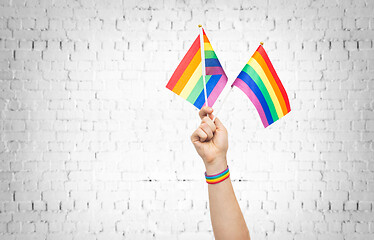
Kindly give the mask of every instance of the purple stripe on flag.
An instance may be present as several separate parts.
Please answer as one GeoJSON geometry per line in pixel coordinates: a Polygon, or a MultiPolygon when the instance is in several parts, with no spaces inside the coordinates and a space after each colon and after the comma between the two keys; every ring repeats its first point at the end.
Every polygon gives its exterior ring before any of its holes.
{"type": "Polygon", "coordinates": [[[225,73],[222,67],[206,67],[206,75],[221,75],[221,74],[225,75],[225,73]]]}
{"type": "Polygon", "coordinates": [[[222,75],[220,79],[217,83],[215,87],[210,94],[208,98],[208,102],[209,106],[213,106],[213,105],[224,88],[228,80],[226,76],[227,75],[222,75]]]}
{"type": "Polygon", "coordinates": [[[256,108],[260,116],[262,122],[265,128],[269,125],[267,120],[263,109],[260,102],[259,101],[256,96],[249,87],[244,81],[238,78],[237,78],[232,85],[234,85],[241,89],[248,97],[252,102],[256,108]]]}

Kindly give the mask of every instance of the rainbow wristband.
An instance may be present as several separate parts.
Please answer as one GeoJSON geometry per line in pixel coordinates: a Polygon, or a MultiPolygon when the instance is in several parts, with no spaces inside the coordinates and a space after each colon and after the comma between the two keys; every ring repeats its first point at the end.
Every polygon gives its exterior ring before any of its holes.
{"type": "Polygon", "coordinates": [[[229,177],[230,176],[229,167],[227,166],[226,170],[223,171],[223,172],[213,175],[207,175],[205,171],[205,174],[206,182],[209,184],[216,184],[223,181],[229,177]]]}

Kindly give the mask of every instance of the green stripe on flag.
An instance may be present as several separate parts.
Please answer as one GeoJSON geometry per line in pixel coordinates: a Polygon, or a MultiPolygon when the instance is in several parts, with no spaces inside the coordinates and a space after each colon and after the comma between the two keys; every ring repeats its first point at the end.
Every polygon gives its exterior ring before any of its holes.
{"type": "Polygon", "coordinates": [[[212,58],[217,59],[217,57],[214,51],[208,50],[204,51],[205,53],[205,59],[214,59],[212,58]]]}
{"type": "MultiPolygon", "coordinates": [[[[204,87],[203,81],[203,77],[201,76],[197,83],[186,100],[193,104],[194,104],[199,95],[200,95],[201,91],[203,91],[204,87]]],[[[206,75],[205,78],[206,85],[207,84],[211,76],[212,75],[206,75]]]]}

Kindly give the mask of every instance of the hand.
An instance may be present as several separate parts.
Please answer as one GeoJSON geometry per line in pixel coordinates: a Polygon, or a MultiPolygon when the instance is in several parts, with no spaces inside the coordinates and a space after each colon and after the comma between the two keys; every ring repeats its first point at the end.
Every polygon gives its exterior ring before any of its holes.
{"type": "Polygon", "coordinates": [[[199,115],[202,120],[200,125],[195,132],[191,135],[191,140],[196,150],[203,160],[207,170],[207,174],[215,174],[222,171],[226,169],[227,165],[226,155],[228,148],[228,136],[227,131],[221,121],[217,117],[213,123],[213,109],[205,106],[200,110],[199,115]],[[209,117],[207,116],[209,113],[209,117]]]}

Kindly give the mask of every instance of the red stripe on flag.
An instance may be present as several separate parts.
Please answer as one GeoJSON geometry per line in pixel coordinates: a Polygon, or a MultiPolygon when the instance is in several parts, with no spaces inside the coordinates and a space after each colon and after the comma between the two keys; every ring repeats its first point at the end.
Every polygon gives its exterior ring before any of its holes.
{"type": "Polygon", "coordinates": [[[291,111],[289,101],[288,96],[273,66],[266,52],[262,46],[261,44],[256,51],[260,53],[266,63],[278,86],[280,90],[285,101],[288,112],[290,112],[291,111]]]}
{"type": "Polygon", "coordinates": [[[206,34],[204,30],[205,29],[202,29],[203,33],[204,44],[205,43],[210,43],[209,39],[208,39],[206,34]]]}
{"type": "Polygon", "coordinates": [[[200,42],[199,35],[195,40],[190,48],[174,72],[166,86],[168,89],[173,90],[174,87],[179,80],[185,70],[192,60],[198,50],[199,50],[200,46],[200,42]]]}

